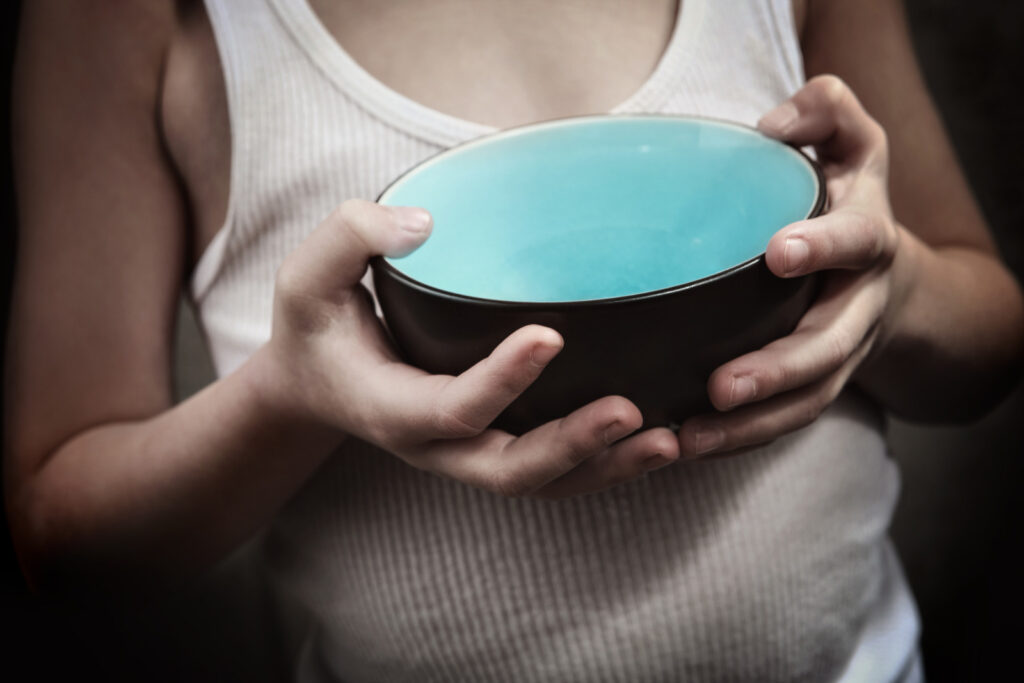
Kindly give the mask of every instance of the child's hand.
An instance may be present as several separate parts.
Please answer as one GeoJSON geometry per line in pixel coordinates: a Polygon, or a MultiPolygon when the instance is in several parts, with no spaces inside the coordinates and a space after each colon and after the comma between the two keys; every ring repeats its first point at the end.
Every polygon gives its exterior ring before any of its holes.
{"type": "Polygon", "coordinates": [[[886,135],[880,125],[870,117],[847,86],[835,76],[816,77],[791,98],[761,119],[758,127],[766,134],[799,145],[814,145],[827,180],[831,209],[824,216],[791,224],[774,235],[767,248],[767,265],[779,277],[791,277],[825,270],[822,293],[792,334],[717,368],[708,381],[709,398],[720,412],[691,418],[684,423],[678,437],[684,457],[695,457],[763,443],[811,423],[831,404],[861,364],[886,336],[887,325],[906,298],[908,277],[903,266],[908,235],[893,219],[887,192],[888,156],[886,135]]]}
{"type": "Polygon", "coordinates": [[[678,443],[668,429],[653,429],[625,438],[640,427],[643,419],[635,405],[621,397],[606,397],[517,438],[504,432],[487,428],[500,412],[531,384],[562,347],[562,339],[553,329],[528,325],[509,336],[490,355],[458,377],[432,375],[400,362],[376,316],[368,293],[359,283],[373,254],[396,256],[411,252],[429,236],[432,218],[423,209],[384,206],[354,199],[341,205],[283,264],[277,275],[272,341],[263,351],[270,363],[277,407],[318,425],[330,425],[386,449],[412,465],[506,496],[559,497],[600,490],[639,476],[678,458],[678,443]]]}

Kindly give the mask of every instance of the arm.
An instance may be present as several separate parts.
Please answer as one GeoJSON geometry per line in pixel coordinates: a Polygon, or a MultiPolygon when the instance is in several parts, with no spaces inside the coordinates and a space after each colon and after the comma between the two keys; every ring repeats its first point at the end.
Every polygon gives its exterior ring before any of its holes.
{"type": "Polygon", "coordinates": [[[249,533],[318,461],[333,436],[297,434],[268,413],[250,368],[172,411],[169,369],[175,310],[184,267],[186,224],[180,188],[164,153],[157,117],[162,61],[175,22],[173,3],[35,3],[25,6],[15,74],[14,143],[20,220],[19,245],[7,367],[5,484],[13,534],[28,575],[44,586],[91,568],[115,582],[135,564],[149,562],[170,573],[201,565],[249,533]],[[309,458],[291,461],[275,455],[285,443],[301,444],[304,439],[318,442],[309,458]]]}
{"type": "Polygon", "coordinates": [[[814,0],[809,4],[804,51],[808,75],[836,73],[849,85],[866,110],[888,134],[890,203],[902,241],[897,256],[907,261],[909,287],[899,316],[884,323],[888,334],[880,347],[859,370],[854,381],[894,412],[918,420],[968,419],[984,414],[1016,383],[1024,346],[1024,314],[1019,287],[1001,260],[926,88],[914,56],[901,3],[894,0],[849,3],[814,0]]]}
{"type": "Polygon", "coordinates": [[[561,496],[604,488],[677,458],[675,436],[661,428],[629,436],[641,426],[638,409],[622,397],[607,397],[519,438],[484,427],[533,380],[562,346],[553,330],[530,326],[510,336],[492,355],[458,377],[432,376],[398,362],[358,283],[371,255],[408,252],[429,235],[430,217],[422,210],[394,210],[363,202],[345,202],[282,264],[276,288],[272,339],[241,368],[178,406],[172,405],[169,376],[174,313],[183,271],[187,224],[175,171],[165,153],[157,114],[164,52],[176,20],[172,3],[64,3],[39,1],[24,7],[15,89],[15,163],[20,216],[20,239],[7,361],[5,471],[6,501],[18,555],[33,585],[49,589],[113,587],[187,575],[218,559],[264,524],[349,433],[377,444],[413,465],[503,495],[561,496]]]}
{"type": "Polygon", "coordinates": [[[996,255],[991,237],[966,185],[914,62],[901,9],[893,0],[858,2],[810,2],[803,31],[806,64],[809,75],[830,71],[854,84],[852,89],[837,76],[818,76],[788,101],[766,115],[759,125],[765,133],[799,145],[814,145],[824,169],[832,205],[828,215],[788,226],[772,237],[767,249],[767,265],[781,278],[823,270],[823,293],[789,336],[717,368],[709,380],[709,395],[719,413],[690,418],[679,433],[682,451],[691,456],[727,451],[765,442],[812,422],[851,381],[892,411],[919,420],[969,419],[984,413],[1003,397],[1019,375],[1024,334],[1024,304],[1019,286],[996,255]]]}

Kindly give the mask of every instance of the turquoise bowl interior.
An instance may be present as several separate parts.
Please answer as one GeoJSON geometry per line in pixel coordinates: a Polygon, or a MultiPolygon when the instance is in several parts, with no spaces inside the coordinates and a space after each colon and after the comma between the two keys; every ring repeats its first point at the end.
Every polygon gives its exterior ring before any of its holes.
{"type": "Polygon", "coordinates": [[[511,129],[444,151],[396,180],[379,198],[381,204],[422,206],[432,212],[435,230],[423,246],[406,257],[385,259],[388,264],[411,280],[441,291],[472,298],[510,302],[578,302],[633,297],[691,284],[746,264],[762,255],[771,236],[784,225],[807,217],[819,210],[823,195],[819,173],[802,153],[744,126],[707,119],[653,115],[576,117],[511,129]]]}

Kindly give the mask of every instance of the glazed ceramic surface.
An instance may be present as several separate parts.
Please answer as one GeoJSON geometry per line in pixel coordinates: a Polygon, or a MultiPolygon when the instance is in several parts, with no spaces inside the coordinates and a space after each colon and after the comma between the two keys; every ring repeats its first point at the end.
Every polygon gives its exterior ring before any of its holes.
{"type": "Polygon", "coordinates": [[[379,199],[383,204],[424,206],[434,215],[435,231],[423,247],[406,257],[388,262],[411,279],[445,291],[478,298],[523,302],[578,301],[622,297],[660,290],[714,275],[758,256],[776,229],[811,214],[818,196],[818,178],[810,162],[796,150],[764,137],[752,129],[715,121],[661,116],[629,116],[570,119],[511,130],[460,147],[429,160],[394,183],[379,199]]]}
{"type": "Polygon", "coordinates": [[[817,166],[798,151],[741,126],[702,119],[661,116],[606,116],[567,119],[504,131],[443,152],[399,177],[380,197],[381,204],[424,206],[435,216],[434,232],[422,247],[403,259],[372,259],[374,284],[390,333],[407,361],[433,373],[458,374],[483,358],[505,337],[530,322],[549,326],[561,332],[566,345],[536,381],[499,418],[496,425],[519,434],[606,395],[624,395],[638,405],[647,425],[672,425],[709,408],[705,381],[716,366],[789,333],[814,297],[815,278],[781,279],[766,267],[763,252],[772,234],[790,222],[818,215],[825,203],[824,188],[817,166]]]}

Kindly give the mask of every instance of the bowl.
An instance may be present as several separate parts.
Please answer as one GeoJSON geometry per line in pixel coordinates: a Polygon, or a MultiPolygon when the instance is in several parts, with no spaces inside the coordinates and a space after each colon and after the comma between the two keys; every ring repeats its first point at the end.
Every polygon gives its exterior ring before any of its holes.
{"type": "Polygon", "coordinates": [[[494,425],[519,434],[604,396],[620,394],[635,402],[648,426],[676,426],[689,416],[710,409],[706,386],[710,373],[721,364],[791,332],[815,294],[814,277],[778,278],[767,269],[764,252],[771,235],[788,223],[818,215],[825,205],[825,186],[820,168],[800,151],[738,124],[692,117],[659,115],[576,116],[504,130],[443,151],[402,174],[377,198],[380,204],[422,206],[434,215],[433,235],[417,250],[402,258],[375,257],[371,262],[376,293],[388,328],[404,360],[432,373],[459,374],[483,358],[509,334],[530,322],[552,327],[564,337],[564,347],[536,381],[498,419],[494,425]]]}

